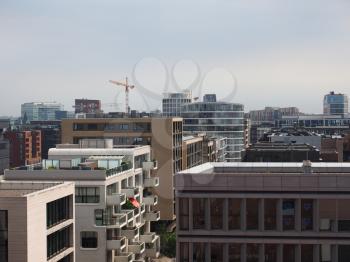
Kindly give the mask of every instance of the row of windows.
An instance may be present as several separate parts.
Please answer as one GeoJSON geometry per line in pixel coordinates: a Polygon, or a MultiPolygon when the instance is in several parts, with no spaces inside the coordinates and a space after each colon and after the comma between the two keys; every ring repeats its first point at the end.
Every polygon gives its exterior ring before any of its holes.
{"type": "MultiPolygon", "coordinates": [[[[182,241],[179,246],[180,248],[180,262],[189,262],[191,255],[194,262],[203,262],[207,261],[216,262],[223,262],[226,255],[229,262],[258,262],[262,261],[267,262],[277,262],[280,255],[283,262],[293,262],[297,261],[304,262],[310,262],[315,261],[315,255],[319,256],[320,261],[331,261],[332,255],[332,250],[330,245],[299,245],[301,246],[290,244],[283,245],[275,244],[240,244],[208,243],[192,243],[192,254],[190,254],[190,244],[182,241]],[[299,253],[301,257],[297,259],[299,253]]],[[[349,250],[350,246],[342,245],[337,247],[338,255],[338,262],[346,262],[350,261],[350,252],[349,250]]]]}
{"type": "Polygon", "coordinates": [[[204,119],[213,118],[223,118],[227,119],[232,118],[238,118],[243,119],[244,115],[244,113],[242,112],[221,112],[217,111],[219,112],[197,112],[199,113],[193,112],[182,112],[182,117],[185,119],[195,119],[200,118],[204,119]]]}
{"type": "Polygon", "coordinates": [[[47,258],[50,259],[70,247],[71,247],[71,238],[72,226],[63,229],[47,236],[47,258]]]}
{"type": "Polygon", "coordinates": [[[77,123],[73,125],[73,130],[76,131],[126,131],[145,132],[151,132],[151,123],[128,123],[108,124],[87,123],[77,123]]]}
{"type": "Polygon", "coordinates": [[[71,209],[71,203],[72,201],[71,196],[68,196],[63,198],[47,203],[46,209],[47,215],[47,227],[49,228],[60,223],[65,220],[72,218],[71,209]]]}
{"type": "Polygon", "coordinates": [[[184,127],[184,131],[190,131],[194,132],[197,131],[201,131],[206,132],[204,131],[219,132],[235,132],[239,131],[238,137],[239,136],[243,137],[243,129],[244,131],[243,125],[241,126],[219,126],[215,125],[209,126],[200,125],[196,126],[190,125],[192,126],[186,125],[184,127]]]}
{"type": "MultiPolygon", "coordinates": [[[[227,221],[229,230],[278,230],[279,225],[281,230],[286,231],[293,231],[298,229],[300,223],[300,230],[305,231],[310,231],[315,230],[314,225],[315,225],[316,215],[320,225],[320,230],[329,231],[350,231],[350,213],[346,211],[350,201],[346,200],[320,200],[319,205],[319,214],[315,214],[314,200],[310,199],[300,199],[300,213],[297,212],[297,200],[293,199],[283,199],[281,204],[278,199],[247,199],[243,208],[243,199],[227,199],[228,211],[228,217],[224,218],[225,199],[217,198],[206,199],[204,198],[192,198],[192,212],[193,230],[200,230],[206,229],[217,230],[223,230],[225,227],[224,223],[227,221]],[[263,217],[263,227],[262,229],[258,220],[263,217]],[[209,209],[209,217],[205,212],[209,209]],[[244,220],[245,225],[241,224],[244,220]],[[337,228],[333,227],[338,224],[337,228]]],[[[190,203],[188,198],[179,198],[179,216],[180,230],[189,230],[190,214],[190,203]]]]}
{"type": "Polygon", "coordinates": [[[227,119],[220,118],[218,119],[202,119],[204,118],[198,119],[187,119],[187,118],[183,120],[184,125],[242,125],[244,124],[244,120],[242,119],[231,119],[233,118],[227,119]]]}
{"type": "Polygon", "coordinates": [[[99,203],[100,201],[100,191],[98,187],[76,187],[75,190],[75,202],[78,203],[99,203]]]}
{"type": "Polygon", "coordinates": [[[8,211],[6,210],[0,210],[0,261],[7,262],[8,260],[8,211]]]}
{"type": "Polygon", "coordinates": [[[194,103],[192,104],[188,104],[183,106],[183,110],[184,112],[188,112],[195,111],[195,112],[200,111],[244,111],[244,106],[240,104],[222,103],[194,103]]]}

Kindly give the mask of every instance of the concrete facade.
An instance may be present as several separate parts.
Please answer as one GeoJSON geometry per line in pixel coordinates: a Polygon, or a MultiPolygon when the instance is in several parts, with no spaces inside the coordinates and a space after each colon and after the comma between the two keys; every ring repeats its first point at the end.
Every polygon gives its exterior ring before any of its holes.
{"type": "MultiPolygon", "coordinates": [[[[74,233],[74,183],[50,183],[16,182],[0,181],[0,210],[2,231],[5,223],[6,225],[7,248],[0,250],[8,252],[1,252],[1,261],[31,262],[46,261],[50,262],[57,261],[75,262],[74,233]],[[56,221],[54,225],[49,225],[47,218],[47,209],[49,204],[63,198],[67,198],[69,211],[68,216],[56,221]],[[67,230],[67,242],[59,248],[53,254],[49,254],[50,246],[48,239],[63,230],[67,230]],[[3,220],[5,216],[6,223],[3,220]]],[[[61,208],[57,212],[64,212],[61,208]]]]}

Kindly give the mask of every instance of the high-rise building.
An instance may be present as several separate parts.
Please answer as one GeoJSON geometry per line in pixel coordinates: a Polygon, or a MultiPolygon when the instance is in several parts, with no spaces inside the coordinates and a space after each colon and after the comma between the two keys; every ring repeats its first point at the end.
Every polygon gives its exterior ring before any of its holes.
{"type": "Polygon", "coordinates": [[[350,164],[340,163],[312,163],[308,161],[302,163],[207,163],[178,173],[175,177],[177,220],[177,261],[219,261],[256,262],[260,261],[275,262],[314,262],[318,261],[343,262],[350,262],[350,214],[349,210],[350,200],[350,164]]]}
{"type": "Polygon", "coordinates": [[[158,169],[151,172],[158,177],[160,181],[160,186],[156,188],[154,192],[158,195],[158,204],[154,209],[161,211],[161,220],[175,220],[173,175],[182,169],[182,118],[155,118],[145,117],[143,118],[101,118],[79,119],[72,119],[62,120],[62,143],[77,143],[84,138],[112,138],[115,146],[136,145],[151,145],[152,153],[152,158],[157,159],[158,163],[158,169]]]}
{"type": "Polygon", "coordinates": [[[75,237],[74,233],[75,229],[74,204],[74,184],[70,182],[65,183],[19,182],[0,181],[0,261],[3,262],[49,262],[54,261],[71,262],[75,262],[75,237]]]}
{"type": "Polygon", "coordinates": [[[336,94],[333,91],[328,94],[324,96],[324,100],[323,107],[325,116],[326,115],[344,115],[349,113],[348,96],[344,94],[336,94]]]}
{"type": "Polygon", "coordinates": [[[111,140],[82,140],[80,145],[61,145],[49,151],[49,160],[43,160],[41,165],[29,166],[25,169],[5,171],[5,181],[75,181],[75,223],[76,227],[75,234],[76,260],[88,262],[145,261],[158,257],[160,250],[160,237],[151,232],[151,222],[159,221],[161,212],[152,210],[157,205],[158,197],[152,193],[151,189],[159,185],[159,178],[150,175],[157,166],[156,161],[151,158],[150,146],[141,146],[114,148],[111,140]]]}
{"type": "Polygon", "coordinates": [[[162,115],[168,117],[180,117],[182,112],[182,106],[184,105],[192,102],[192,93],[189,91],[185,91],[181,93],[166,93],[164,94],[164,98],[162,100],[162,115]]]}
{"type": "MultiPolygon", "coordinates": [[[[226,154],[225,158],[227,162],[240,161],[241,159],[241,152],[244,148],[245,141],[244,122],[244,106],[241,104],[222,102],[197,102],[184,105],[182,115],[184,123],[184,134],[187,135],[203,132],[210,136],[227,139],[226,154]]],[[[208,101],[216,101],[212,96],[208,101]]]]}
{"type": "Polygon", "coordinates": [[[100,100],[82,99],[75,99],[75,104],[74,106],[75,110],[75,114],[83,113],[88,114],[92,114],[101,113],[101,102],[100,100]]]}
{"type": "Polygon", "coordinates": [[[41,130],[31,130],[29,131],[5,131],[4,137],[9,141],[10,155],[9,160],[10,164],[9,164],[11,168],[16,167],[37,163],[41,161],[41,130]]]}
{"type": "Polygon", "coordinates": [[[55,102],[32,102],[28,103],[25,103],[21,105],[21,116],[24,122],[28,123],[31,121],[39,121],[52,120],[56,120],[56,111],[63,111],[63,105],[55,102]]]}

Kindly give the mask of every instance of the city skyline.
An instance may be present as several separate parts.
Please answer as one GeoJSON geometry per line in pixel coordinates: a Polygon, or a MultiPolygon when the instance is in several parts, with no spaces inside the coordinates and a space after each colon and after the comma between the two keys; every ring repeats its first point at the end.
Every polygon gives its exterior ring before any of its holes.
{"type": "MultiPolygon", "coordinates": [[[[349,3],[343,0],[330,2],[313,0],[306,3],[300,0],[280,2],[275,0],[259,1],[236,1],[232,3],[226,0],[193,2],[178,1],[174,3],[157,1],[138,2],[104,1],[52,1],[48,3],[32,0],[19,4],[13,1],[2,1],[0,5],[0,29],[3,40],[0,44],[0,81],[2,90],[6,90],[7,99],[3,100],[0,106],[1,115],[19,116],[21,103],[33,101],[56,101],[64,104],[66,110],[71,110],[75,98],[101,99],[104,105],[117,101],[119,111],[123,110],[124,93],[108,83],[108,79],[121,80],[126,76],[132,77],[133,69],[138,81],[143,87],[159,95],[165,90],[165,64],[169,73],[174,72],[178,85],[185,89],[196,74],[196,63],[203,75],[209,72],[201,88],[201,94],[216,92],[219,100],[225,98],[226,90],[233,87],[231,73],[235,75],[238,83],[236,96],[230,102],[245,104],[245,111],[262,108],[266,105],[273,106],[295,106],[305,113],[321,113],[323,96],[330,91],[349,94],[350,77],[347,72],[349,57],[350,30],[348,17],[349,3]]],[[[161,98],[147,95],[147,105],[141,97],[146,94],[138,87],[130,93],[130,107],[140,111],[161,108],[161,98]]],[[[171,80],[168,91],[176,91],[171,80]]]]}

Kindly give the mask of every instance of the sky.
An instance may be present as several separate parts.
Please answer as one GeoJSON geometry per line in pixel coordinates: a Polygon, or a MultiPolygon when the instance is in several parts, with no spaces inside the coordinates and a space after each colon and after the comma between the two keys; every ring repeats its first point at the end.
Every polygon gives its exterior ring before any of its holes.
{"type": "Polygon", "coordinates": [[[206,93],[216,93],[219,100],[245,104],[246,111],[271,106],[297,106],[305,113],[321,113],[323,96],[330,91],[350,94],[350,1],[345,0],[175,0],[5,0],[0,1],[0,115],[19,116],[21,103],[36,101],[54,101],[63,103],[65,110],[72,111],[75,98],[101,99],[105,111],[124,111],[124,90],[108,83],[110,79],[123,80],[127,75],[135,87],[130,94],[130,105],[132,109],[147,111],[161,108],[162,93],[191,89],[194,96],[201,96],[206,93]]]}

